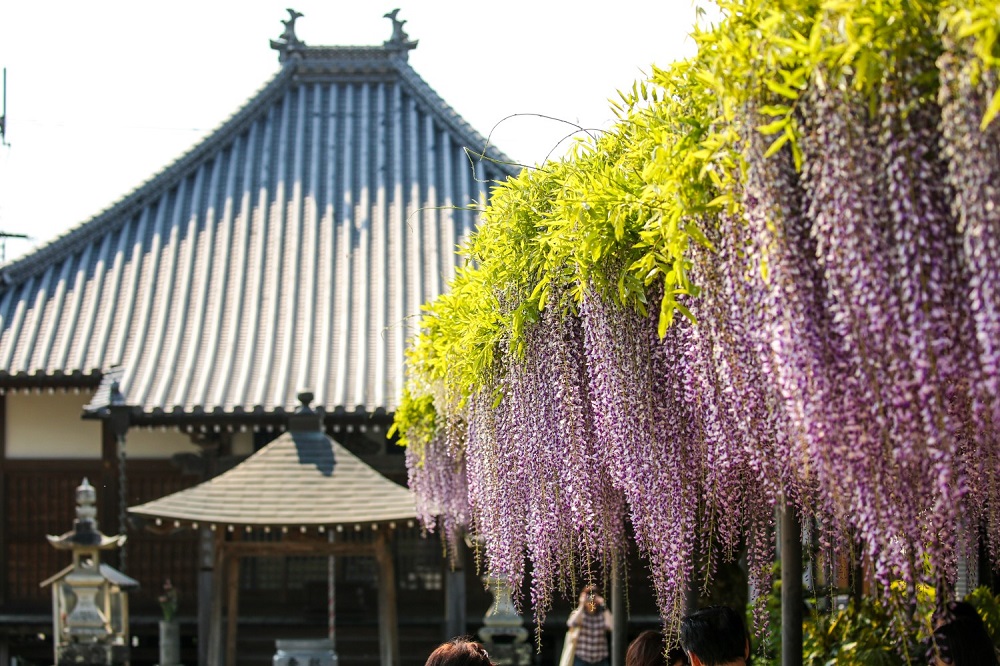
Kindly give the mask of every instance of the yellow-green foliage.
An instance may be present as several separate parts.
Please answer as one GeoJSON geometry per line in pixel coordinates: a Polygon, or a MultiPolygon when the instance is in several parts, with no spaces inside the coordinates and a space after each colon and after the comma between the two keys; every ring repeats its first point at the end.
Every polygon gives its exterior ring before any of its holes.
{"type": "MultiPolygon", "coordinates": [[[[694,30],[699,49],[696,56],[654,72],[648,81],[635,84],[613,104],[620,122],[597,139],[580,142],[569,157],[523,173],[495,187],[479,228],[464,251],[471,263],[458,274],[448,293],[426,306],[420,332],[406,355],[411,385],[396,422],[404,437],[429,437],[433,431],[424,426],[407,435],[409,424],[433,422],[433,410],[443,413],[459,411],[470,394],[490,388],[506,355],[521,353],[520,336],[544,308],[575,308],[585,290],[596,289],[641,312],[658,309],[661,336],[677,313],[690,317],[685,301],[698,295],[698,287],[690,281],[691,247],[710,244],[712,226],[720,214],[740,216],[739,186],[745,176],[748,135],[756,131],[768,138],[767,156],[786,149],[800,167],[798,111],[801,98],[812,85],[850,88],[875,108],[887,86],[907,85],[906,94],[932,100],[939,84],[934,59],[947,49],[961,58],[992,95],[984,126],[1000,111],[1000,92],[996,92],[1000,0],[827,0],[734,0],[719,2],[722,19],[716,27],[694,30]],[[412,410],[405,403],[428,396],[434,401],[412,410]]],[[[766,258],[757,263],[766,272],[766,258]]]]}
{"type": "Polygon", "coordinates": [[[428,393],[414,396],[409,389],[405,389],[401,404],[394,416],[394,422],[387,433],[390,438],[398,431],[399,435],[398,442],[400,446],[411,447],[422,455],[423,447],[435,434],[437,427],[437,417],[432,394],[428,393]]]}

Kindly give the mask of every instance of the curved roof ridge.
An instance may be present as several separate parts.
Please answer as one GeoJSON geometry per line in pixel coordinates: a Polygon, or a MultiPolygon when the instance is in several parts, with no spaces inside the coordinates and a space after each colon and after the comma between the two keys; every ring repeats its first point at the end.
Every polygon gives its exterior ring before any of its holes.
{"type": "Polygon", "coordinates": [[[416,518],[415,502],[410,490],[388,479],[323,432],[297,432],[287,431],[231,469],[200,484],[142,504],[129,507],[129,513],[149,519],[208,525],[239,525],[268,527],[321,526],[329,527],[352,524],[382,524],[408,521],[416,518]]]}
{"type": "Polygon", "coordinates": [[[93,216],[77,224],[35,250],[7,264],[0,267],[0,285],[21,281],[42,271],[48,260],[71,253],[102,234],[115,230],[116,226],[127,223],[130,210],[141,210],[148,200],[156,197],[173,178],[214,151],[244,125],[252,121],[259,108],[268,106],[282,90],[286,80],[294,76],[294,66],[290,64],[283,67],[266,83],[262,86],[236,111],[212,130],[200,141],[141,183],[93,216]]]}
{"type": "Polygon", "coordinates": [[[336,60],[345,55],[356,57],[374,56],[385,59],[418,98],[439,113],[441,119],[478,156],[493,163],[496,168],[513,176],[521,168],[507,155],[476,130],[417,73],[405,59],[394,55],[393,50],[380,46],[306,46],[296,52],[302,56],[287,59],[279,71],[250,97],[246,103],[209,133],[199,142],[144,181],[96,214],[72,227],[33,251],[5,265],[0,265],[0,286],[21,281],[40,272],[49,260],[70,253],[99,236],[127,222],[130,210],[140,210],[151,199],[155,198],[172,179],[203,158],[209,156],[253,119],[260,108],[265,107],[280,93],[288,80],[296,80],[300,74],[314,69],[317,61],[336,60]]]}
{"type": "Polygon", "coordinates": [[[487,142],[395,52],[376,47],[298,49],[275,76],[219,128],[113,206],[0,272],[0,382],[8,386],[95,384],[110,366],[121,365],[127,401],[151,422],[211,421],[224,424],[283,413],[301,386],[314,386],[319,404],[345,414],[393,411],[403,387],[405,341],[414,331],[421,305],[442,292],[463,260],[454,252],[475,230],[480,213],[468,204],[487,202],[491,186],[516,172],[497,148],[487,148],[488,159],[477,159],[471,152],[487,142]]]}
{"type": "Polygon", "coordinates": [[[396,58],[396,65],[403,79],[424,102],[435,108],[441,113],[442,119],[448,123],[451,130],[455,132],[465,141],[471,145],[467,146],[479,155],[485,154],[485,158],[495,162],[497,167],[513,175],[520,169],[513,160],[475,129],[429,85],[407,62],[396,58]]]}

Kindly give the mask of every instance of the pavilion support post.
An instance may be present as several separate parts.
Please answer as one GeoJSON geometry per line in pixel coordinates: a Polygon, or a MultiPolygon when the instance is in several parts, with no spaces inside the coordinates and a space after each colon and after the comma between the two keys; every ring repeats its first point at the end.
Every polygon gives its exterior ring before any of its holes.
{"type": "Polygon", "coordinates": [[[611,666],[623,666],[625,662],[625,656],[627,645],[627,630],[623,572],[623,558],[616,556],[612,562],[611,591],[610,601],[613,623],[611,642],[611,666]]]}
{"type": "Polygon", "coordinates": [[[379,573],[378,579],[380,660],[381,666],[399,666],[399,656],[398,625],[396,602],[396,591],[394,565],[386,531],[380,531],[376,539],[375,552],[379,573]]]}
{"type": "Polygon", "coordinates": [[[207,527],[202,527],[199,531],[199,553],[198,592],[198,666],[209,666],[208,649],[211,632],[213,573],[215,562],[215,534],[207,527]]]}
{"type": "Polygon", "coordinates": [[[803,616],[802,555],[801,528],[794,507],[786,501],[780,511],[781,565],[781,666],[803,666],[803,631],[802,626],[803,616]]]}
{"type": "Polygon", "coordinates": [[[228,557],[226,574],[227,580],[227,610],[225,666],[236,666],[237,639],[239,612],[239,579],[241,558],[239,554],[233,553],[228,557]]]}
{"type": "Polygon", "coordinates": [[[211,598],[211,612],[208,642],[208,666],[223,666],[222,620],[223,597],[225,585],[225,567],[226,563],[225,544],[225,526],[220,526],[215,536],[215,554],[211,598]]]}

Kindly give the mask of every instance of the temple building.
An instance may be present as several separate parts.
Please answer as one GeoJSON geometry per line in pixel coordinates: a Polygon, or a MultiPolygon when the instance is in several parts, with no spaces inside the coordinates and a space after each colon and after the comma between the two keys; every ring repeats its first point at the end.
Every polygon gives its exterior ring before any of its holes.
{"type": "MultiPolygon", "coordinates": [[[[73,519],[73,491],[86,476],[97,490],[101,525],[129,536],[122,554],[110,562],[142,585],[131,593],[132,665],[156,662],[157,598],[167,580],[180,594],[183,664],[204,661],[206,614],[198,603],[211,583],[212,539],[205,524],[144,521],[126,510],[197,485],[238,463],[278,436],[298,404],[297,393],[310,391],[327,436],[398,485],[406,483],[402,452],[385,435],[403,388],[403,348],[423,304],[443,291],[460,261],[454,250],[473,230],[492,183],[515,173],[507,158],[467,124],[407,63],[415,44],[393,12],[391,37],[380,46],[308,46],[295,36],[296,13],[289,10],[284,32],[270,44],[279,53],[279,72],[217,130],[111,207],[40,249],[0,268],[0,661],[51,659],[51,600],[39,584],[65,567],[68,560],[45,541],[73,519]]],[[[248,558],[239,571],[240,664],[270,663],[276,639],[327,626],[327,557],[248,558]]],[[[429,648],[465,622],[464,609],[448,608],[450,574],[435,538],[426,539],[412,522],[399,522],[393,542],[401,663],[422,664],[429,648]]],[[[379,663],[376,568],[370,557],[337,557],[336,580],[340,653],[352,663],[379,663]]],[[[242,540],[265,542],[293,538],[295,532],[247,528],[242,540]]],[[[490,599],[479,585],[468,585],[468,607],[485,611],[490,599]]],[[[343,539],[371,540],[370,526],[357,525],[343,539]]]]}

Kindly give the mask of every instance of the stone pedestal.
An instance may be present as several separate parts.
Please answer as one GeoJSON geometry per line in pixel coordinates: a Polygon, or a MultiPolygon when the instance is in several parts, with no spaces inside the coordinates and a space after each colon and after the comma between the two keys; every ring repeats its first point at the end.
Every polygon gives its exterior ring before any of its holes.
{"type": "Polygon", "coordinates": [[[513,603],[510,588],[504,579],[489,579],[487,583],[489,589],[494,596],[494,602],[483,619],[484,626],[478,634],[493,662],[499,666],[526,666],[530,664],[532,647],[527,641],[529,632],[523,625],[523,619],[517,612],[513,603]]]}
{"type": "Polygon", "coordinates": [[[307,639],[293,640],[276,640],[276,652],[272,662],[273,666],[338,666],[339,661],[331,641],[326,639],[311,640],[307,639]]]}
{"type": "Polygon", "coordinates": [[[166,621],[162,619],[159,623],[159,666],[180,666],[180,629],[179,622],[175,620],[166,621]]]}

